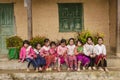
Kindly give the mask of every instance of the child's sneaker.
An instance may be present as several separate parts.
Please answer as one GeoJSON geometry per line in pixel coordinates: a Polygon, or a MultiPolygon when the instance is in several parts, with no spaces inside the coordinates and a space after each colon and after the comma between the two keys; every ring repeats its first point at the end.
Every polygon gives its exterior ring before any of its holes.
{"type": "Polygon", "coordinates": [[[31,69],[27,68],[27,72],[30,72],[30,70],[31,69]]]}
{"type": "Polygon", "coordinates": [[[62,69],[58,68],[58,72],[62,71],[60,70],[62,69]]]}
{"type": "Polygon", "coordinates": [[[73,69],[76,71],[77,71],[77,68],[73,69]]]}
{"type": "Polygon", "coordinates": [[[36,69],[35,72],[38,72],[40,70],[36,69]]]}
{"type": "Polygon", "coordinates": [[[105,70],[106,72],[110,72],[109,71],[106,67],[105,70]]]}
{"type": "Polygon", "coordinates": [[[67,71],[70,71],[70,68],[68,68],[67,71]]]}
{"type": "Polygon", "coordinates": [[[40,66],[39,71],[42,71],[42,68],[40,66]]]}
{"type": "Polygon", "coordinates": [[[100,67],[99,70],[101,71],[105,71],[100,67]]]}
{"type": "Polygon", "coordinates": [[[73,71],[73,68],[70,68],[71,71],[73,71]]]}
{"type": "Polygon", "coordinates": [[[49,71],[52,71],[52,68],[48,68],[49,71]]]}
{"type": "Polygon", "coordinates": [[[78,68],[77,71],[80,71],[80,68],[78,68]]]}
{"type": "Polygon", "coordinates": [[[83,70],[86,70],[85,66],[84,68],[83,66],[83,70]]]}
{"type": "Polygon", "coordinates": [[[92,68],[90,67],[88,67],[88,70],[92,70],[92,68]]]}
{"type": "Polygon", "coordinates": [[[46,71],[49,71],[49,68],[46,68],[46,71]]]}
{"type": "Polygon", "coordinates": [[[93,70],[97,70],[96,67],[93,67],[93,70]]]}

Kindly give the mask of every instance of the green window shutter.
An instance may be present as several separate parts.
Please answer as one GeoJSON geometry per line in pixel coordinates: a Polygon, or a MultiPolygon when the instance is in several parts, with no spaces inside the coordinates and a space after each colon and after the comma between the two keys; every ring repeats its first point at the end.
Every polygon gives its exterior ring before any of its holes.
{"type": "Polygon", "coordinates": [[[13,11],[14,13],[13,8],[13,4],[12,3],[10,4],[11,3],[6,3],[2,4],[1,2],[0,7],[0,24],[3,25],[13,25],[13,11]]]}
{"type": "Polygon", "coordinates": [[[66,32],[77,31],[81,31],[83,28],[83,7],[82,3],[60,3],[58,4],[59,12],[59,31],[62,32],[66,32]]]}

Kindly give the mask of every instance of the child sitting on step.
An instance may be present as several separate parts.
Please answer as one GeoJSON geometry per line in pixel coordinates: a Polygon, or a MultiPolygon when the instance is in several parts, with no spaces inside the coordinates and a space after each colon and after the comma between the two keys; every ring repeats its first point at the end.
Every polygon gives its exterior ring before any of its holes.
{"type": "Polygon", "coordinates": [[[41,45],[42,44],[38,43],[35,45],[34,53],[35,52],[37,56],[35,60],[36,60],[37,63],[39,68],[37,69],[40,71],[42,71],[44,66],[46,65],[46,61],[45,58],[40,55],[41,45]]]}
{"type": "Polygon", "coordinates": [[[44,41],[44,45],[41,49],[40,51],[40,55],[45,58],[46,62],[45,69],[47,71],[51,71],[52,69],[50,66],[52,62],[53,56],[50,55],[50,40],[49,39],[45,39],[44,41]]]}
{"type": "Polygon", "coordinates": [[[33,66],[35,70],[38,66],[35,60],[36,56],[32,47],[31,45],[30,47],[30,42],[28,40],[24,40],[26,41],[23,41],[23,47],[21,48],[19,58],[20,56],[19,61],[22,62],[27,61],[28,63],[27,67],[27,71],[31,71],[29,69],[31,63],[33,66]]]}
{"type": "Polygon", "coordinates": [[[106,48],[104,44],[103,43],[103,39],[104,38],[100,37],[98,39],[98,44],[96,46],[95,44],[94,53],[96,53],[97,57],[96,58],[96,64],[99,70],[103,71],[105,71],[103,70],[108,71],[107,66],[106,53],[106,48]]]}
{"type": "Polygon", "coordinates": [[[60,44],[57,49],[58,57],[58,71],[61,71],[61,65],[65,63],[66,63],[66,65],[69,69],[68,64],[67,55],[67,51],[66,40],[64,39],[62,39],[60,43],[60,44]]]}
{"type": "Polygon", "coordinates": [[[94,46],[93,39],[90,35],[89,37],[87,37],[86,41],[87,41],[85,45],[83,46],[84,50],[83,51],[87,58],[88,57],[90,59],[90,63],[88,69],[91,70],[96,70],[95,63],[96,55],[93,50],[94,50],[94,46]]]}
{"type": "Polygon", "coordinates": [[[78,67],[77,71],[80,71],[81,69],[82,66],[84,71],[85,69],[89,64],[90,62],[89,58],[86,57],[83,52],[83,44],[81,40],[78,40],[76,43],[75,52],[77,59],[78,63],[78,67]]]}
{"type": "MultiPolygon", "coordinates": [[[[77,70],[77,59],[74,52],[75,46],[75,42],[74,38],[70,38],[68,42],[67,49],[68,47],[67,53],[69,66],[70,70],[77,70]]],[[[68,70],[69,70],[69,69],[68,68],[68,70]]]]}
{"type": "Polygon", "coordinates": [[[51,64],[54,70],[55,69],[56,69],[57,55],[58,57],[56,44],[53,40],[50,44],[50,54],[52,57],[51,61],[52,59],[51,63],[52,62],[51,64]]]}

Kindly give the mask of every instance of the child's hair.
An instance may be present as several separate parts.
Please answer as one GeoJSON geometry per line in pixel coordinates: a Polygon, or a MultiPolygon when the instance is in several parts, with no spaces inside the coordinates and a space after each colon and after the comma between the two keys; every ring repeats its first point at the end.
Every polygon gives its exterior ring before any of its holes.
{"type": "Polygon", "coordinates": [[[88,36],[86,40],[88,41],[89,37],[92,41],[93,43],[93,38],[90,36],[88,36]]]}
{"type": "Polygon", "coordinates": [[[98,36],[97,41],[100,39],[104,40],[103,41],[105,40],[101,37],[99,37],[98,36]]]}
{"type": "Polygon", "coordinates": [[[78,44],[79,41],[83,46],[83,44],[82,40],[79,40],[79,38],[76,42],[76,47],[78,44]]]}
{"type": "Polygon", "coordinates": [[[74,38],[70,38],[68,41],[68,45],[70,43],[70,39],[71,41],[72,39],[75,44],[75,39],[74,38]]]}
{"type": "Polygon", "coordinates": [[[56,44],[53,40],[50,44],[50,46],[55,45],[56,47],[56,44]]]}
{"type": "Polygon", "coordinates": [[[24,40],[23,43],[23,45],[26,44],[30,45],[30,42],[28,40],[24,40]]]}
{"type": "Polygon", "coordinates": [[[35,46],[35,48],[37,48],[38,44],[42,45],[39,43],[36,43],[35,46]]]}
{"type": "Polygon", "coordinates": [[[59,43],[65,43],[66,45],[66,40],[65,39],[61,39],[61,42],[59,43]]]}
{"type": "Polygon", "coordinates": [[[44,43],[46,43],[50,41],[47,37],[44,41],[44,43]]]}

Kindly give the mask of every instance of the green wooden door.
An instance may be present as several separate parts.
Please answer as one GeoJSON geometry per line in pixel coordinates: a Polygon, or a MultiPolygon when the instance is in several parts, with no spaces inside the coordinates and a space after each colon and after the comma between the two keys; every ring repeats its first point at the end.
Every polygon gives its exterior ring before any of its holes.
{"type": "Polygon", "coordinates": [[[6,38],[14,34],[14,15],[13,4],[11,3],[0,3],[0,53],[2,53],[3,54],[8,52],[7,48],[6,47],[6,38]]]}

